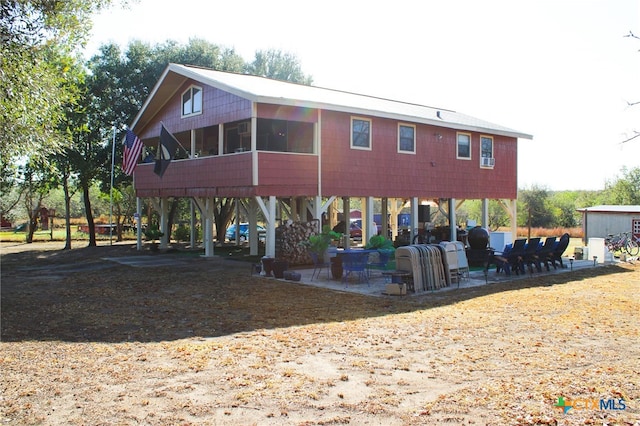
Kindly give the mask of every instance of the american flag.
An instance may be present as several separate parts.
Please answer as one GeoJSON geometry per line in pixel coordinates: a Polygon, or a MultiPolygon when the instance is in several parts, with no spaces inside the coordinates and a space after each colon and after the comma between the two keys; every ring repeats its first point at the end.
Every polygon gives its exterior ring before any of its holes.
{"type": "Polygon", "coordinates": [[[142,150],[143,144],[141,140],[129,129],[127,129],[125,141],[123,151],[123,163],[122,167],[125,174],[130,175],[132,174],[136,166],[142,150]]]}

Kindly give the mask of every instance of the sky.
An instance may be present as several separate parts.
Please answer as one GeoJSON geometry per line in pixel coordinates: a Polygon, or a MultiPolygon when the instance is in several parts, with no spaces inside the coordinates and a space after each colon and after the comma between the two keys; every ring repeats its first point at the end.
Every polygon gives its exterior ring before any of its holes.
{"type": "Polygon", "coordinates": [[[249,63],[260,50],[274,49],[296,55],[304,73],[313,77],[312,85],[454,110],[534,136],[532,140],[518,139],[518,188],[542,188],[550,190],[603,190],[606,182],[622,177],[621,167],[640,167],[640,138],[621,143],[640,131],[640,104],[634,107],[628,103],[640,102],[640,39],[625,36],[631,32],[640,37],[640,0],[402,0],[395,2],[372,0],[325,0],[319,3],[296,0],[244,0],[240,2],[208,0],[140,0],[124,9],[118,4],[94,16],[92,36],[84,53],[88,57],[96,53],[99,46],[113,41],[125,49],[131,40],[141,40],[153,44],[173,40],[186,44],[190,38],[200,38],[223,47],[233,48],[249,63]]]}

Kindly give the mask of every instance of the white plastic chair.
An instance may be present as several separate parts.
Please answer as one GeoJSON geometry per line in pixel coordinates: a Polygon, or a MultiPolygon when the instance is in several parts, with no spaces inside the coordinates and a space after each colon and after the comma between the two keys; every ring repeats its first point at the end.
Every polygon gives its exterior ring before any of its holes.
{"type": "Polygon", "coordinates": [[[458,272],[461,278],[466,278],[467,282],[470,278],[470,271],[468,261],[464,244],[459,241],[454,242],[457,249],[456,251],[458,259],[458,272]]]}
{"type": "Polygon", "coordinates": [[[446,254],[446,258],[450,275],[452,281],[455,280],[459,288],[461,276],[459,261],[460,263],[457,246],[454,242],[448,242],[444,241],[439,244],[444,248],[446,254]]]}

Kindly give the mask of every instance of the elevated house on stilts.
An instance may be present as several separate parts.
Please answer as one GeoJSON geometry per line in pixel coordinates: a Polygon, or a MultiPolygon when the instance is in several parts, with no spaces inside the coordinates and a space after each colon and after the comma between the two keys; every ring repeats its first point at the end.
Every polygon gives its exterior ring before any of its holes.
{"type": "MultiPolygon", "coordinates": [[[[517,138],[531,139],[530,135],[450,110],[257,77],[171,63],[165,70],[130,127],[151,151],[158,147],[162,125],[173,134],[183,148],[161,177],[154,172],[154,164],[141,161],[134,172],[134,185],[137,198],[151,198],[161,217],[161,228],[166,227],[168,199],[172,197],[189,197],[202,215],[205,256],[214,255],[213,232],[215,202],[222,199],[236,198],[252,225],[257,222],[259,210],[266,229],[266,255],[276,256],[276,228],[284,221],[305,221],[322,218],[336,204],[346,212],[350,211],[350,199],[361,198],[364,240],[378,231],[372,227],[374,213],[382,214],[382,228],[394,235],[398,232],[397,214],[403,206],[410,205],[412,233],[419,229],[419,206],[426,202],[435,203],[448,215],[452,236],[455,240],[456,208],[467,199],[483,199],[482,224],[488,224],[488,199],[500,200],[512,219],[512,227],[515,235],[517,184],[517,138]],[[381,199],[381,212],[373,212],[374,199],[381,199]]],[[[257,255],[258,243],[255,227],[250,225],[250,251],[257,255]]],[[[167,245],[167,231],[160,245],[167,245]]]]}

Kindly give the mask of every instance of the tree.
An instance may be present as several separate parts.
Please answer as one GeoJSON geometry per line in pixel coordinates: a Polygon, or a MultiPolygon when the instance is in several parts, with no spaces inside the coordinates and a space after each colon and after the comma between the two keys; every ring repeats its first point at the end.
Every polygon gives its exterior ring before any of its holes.
{"type": "Polygon", "coordinates": [[[626,166],[621,169],[622,177],[618,178],[613,181],[607,182],[605,186],[605,190],[608,196],[608,202],[612,204],[627,205],[640,205],[640,167],[636,167],[628,170],[626,166]]]}
{"type": "Polygon", "coordinates": [[[48,155],[49,162],[57,168],[58,174],[56,186],[62,186],[64,197],[64,211],[66,236],[64,250],[71,250],[71,198],[75,193],[78,187],[78,170],[77,166],[80,160],[73,148],[73,142],[77,136],[87,132],[84,122],[86,109],[75,99],[80,99],[86,92],[86,70],[78,60],[73,58],[66,58],[69,70],[65,85],[70,93],[74,94],[74,100],[64,105],[65,112],[64,119],[58,124],[58,132],[64,143],[62,150],[53,152],[48,155]]]}
{"type": "Polygon", "coordinates": [[[313,81],[311,76],[305,76],[301,69],[298,59],[295,55],[271,49],[264,51],[257,51],[253,62],[247,66],[246,70],[248,74],[256,75],[279,80],[310,85],[313,81]]]}
{"type": "MultiPolygon", "coordinates": [[[[621,143],[621,144],[629,142],[639,137],[640,137],[640,132],[636,131],[635,130],[633,136],[628,137],[624,140],[621,143]]],[[[640,41],[640,37],[636,35],[631,31],[630,30],[628,34],[623,37],[627,37],[632,38],[640,41]]],[[[640,104],[640,101],[635,101],[633,102],[627,102],[628,106],[635,106],[639,104],[640,104]]]]}
{"type": "Polygon", "coordinates": [[[35,165],[42,165],[44,157],[61,151],[67,139],[61,128],[67,106],[75,103],[80,94],[75,85],[77,49],[83,45],[91,27],[91,14],[111,4],[111,0],[71,0],[67,1],[51,0],[4,0],[0,5],[0,117],[0,168],[3,183],[16,181],[9,179],[12,165],[19,158],[28,158],[31,170],[35,165]]]}
{"type": "Polygon", "coordinates": [[[3,0],[0,5],[0,154],[3,177],[7,167],[16,156],[37,155],[59,149],[61,142],[56,128],[63,115],[63,105],[75,96],[65,84],[67,69],[64,62],[57,59],[68,56],[85,41],[91,26],[90,15],[109,4],[111,0],[39,1],[34,0],[3,0]]]}
{"type": "Polygon", "coordinates": [[[70,250],[72,242],[71,235],[71,197],[76,193],[75,177],[73,173],[71,161],[69,159],[69,154],[68,149],[60,153],[56,153],[51,156],[52,161],[56,165],[58,172],[58,184],[62,186],[64,198],[65,236],[65,245],[63,250],[70,250]]]}
{"type": "Polygon", "coordinates": [[[553,215],[550,207],[548,203],[548,199],[549,195],[546,189],[535,186],[529,189],[521,190],[518,197],[523,206],[518,208],[518,224],[525,224],[529,227],[549,227],[553,225],[553,215]]]}
{"type": "Polygon", "coordinates": [[[224,242],[226,237],[226,229],[235,212],[235,199],[231,198],[216,198],[214,201],[214,220],[216,228],[216,237],[219,242],[224,242]]]}
{"type": "MultiPolygon", "coordinates": [[[[505,227],[509,225],[510,221],[510,217],[498,200],[489,200],[488,209],[488,224],[484,226],[491,230],[495,231],[501,227],[505,227]]],[[[466,206],[468,219],[472,219],[480,223],[482,216],[482,204],[481,200],[467,200],[462,207],[466,206]]],[[[462,218],[462,214],[456,213],[461,218],[462,218]]]]}
{"type": "Polygon", "coordinates": [[[562,191],[551,194],[549,201],[549,203],[552,209],[553,217],[553,224],[562,227],[569,228],[577,226],[578,222],[578,216],[576,202],[579,195],[579,191],[562,191]]]}
{"type": "Polygon", "coordinates": [[[29,219],[27,232],[26,243],[33,243],[33,236],[37,228],[38,220],[42,206],[42,200],[54,184],[55,180],[55,173],[43,159],[33,159],[21,168],[22,181],[21,185],[23,192],[22,197],[23,203],[29,219]]]}

